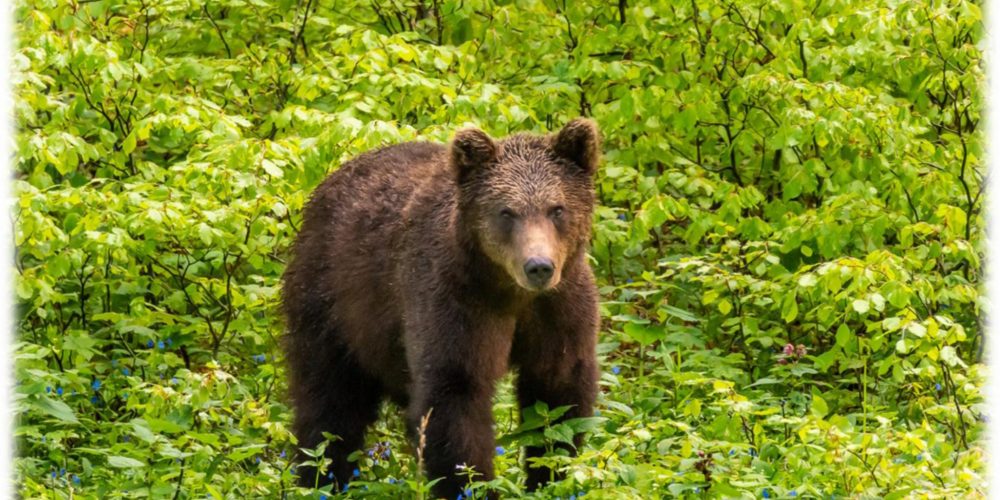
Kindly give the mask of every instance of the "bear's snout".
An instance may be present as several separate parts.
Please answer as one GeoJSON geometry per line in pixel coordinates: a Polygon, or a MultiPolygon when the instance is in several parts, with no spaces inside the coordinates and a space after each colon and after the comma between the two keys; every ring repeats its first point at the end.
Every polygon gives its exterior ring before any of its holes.
{"type": "Polygon", "coordinates": [[[536,288],[543,288],[548,285],[554,273],[554,266],[552,260],[544,257],[533,257],[528,259],[524,266],[524,271],[531,285],[536,288]]]}

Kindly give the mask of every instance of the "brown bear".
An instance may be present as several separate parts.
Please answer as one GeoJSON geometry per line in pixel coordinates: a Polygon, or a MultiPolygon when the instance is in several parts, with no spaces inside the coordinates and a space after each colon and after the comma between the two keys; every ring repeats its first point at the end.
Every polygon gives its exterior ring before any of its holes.
{"type": "MultiPolygon", "coordinates": [[[[598,295],[587,257],[594,200],[593,177],[599,161],[600,141],[596,125],[588,119],[574,119],[556,134],[545,136],[518,134],[496,141],[478,129],[459,130],[450,146],[419,142],[401,144],[362,154],[331,174],[313,193],[283,281],[283,307],[289,329],[285,337],[290,393],[295,412],[294,427],[300,447],[315,448],[325,431],[339,437],[326,448],[332,472],[317,479],[315,469],[299,468],[302,485],[349,482],[354,468],[347,455],[363,446],[363,432],[375,420],[384,397],[407,409],[410,436],[416,438],[421,417],[430,414],[425,430],[424,466],[429,478],[443,478],[432,491],[452,499],[467,485],[461,469],[472,468],[478,480],[492,480],[495,446],[491,406],[495,384],[511,367],[517,370],[517,397],[522,408],[542,400],[550,407],[572,406],[563,418],[589,416],[596,396],[598,372],[595,349],[598,326],[598,295]]],[[[528,467],[527,487],[532,490],[549,478],[549,469],[528,467]]],[[[526,457],[541,456],[543,449],[527,448],[526,457]]]]}

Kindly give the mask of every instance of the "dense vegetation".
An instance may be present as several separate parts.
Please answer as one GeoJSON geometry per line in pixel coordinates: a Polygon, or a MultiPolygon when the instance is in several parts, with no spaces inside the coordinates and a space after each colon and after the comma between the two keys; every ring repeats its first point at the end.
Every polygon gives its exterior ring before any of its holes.
{"type": "MultiPolygon", "coordinates": [[[[416,138],[445,142],[462,125],[475,124],[498,136],[517,131],[550,131],[579,114],[595,117],[605,136],[592,255],[602,294],[600,419],[576,458],[550,457],[570,474],[537,494],[537,498],[778,497],[952,498],[984,495],[980,303],[983,248],[983,179],[981,14],[978,3],[959,0],[670,1],[462,0],[18,0],[15,75],[17,138],[15,230],[19,340],[16,345],[17,485],[24,498],[322,497],[330,493],[295,488],[277,309],[280,275],[308,193],[330,171],[360,151],[416,138]]],[[[351,497],[419,497],[427,491],[395,408],[390,407],[361,454],[351,497]]],[[[507,381],[495,405],[500,444],[495,487],[509,496],[521,495],[520,442],[559,442],[569,433],[534,411],[521,425],[507,381]]]]}

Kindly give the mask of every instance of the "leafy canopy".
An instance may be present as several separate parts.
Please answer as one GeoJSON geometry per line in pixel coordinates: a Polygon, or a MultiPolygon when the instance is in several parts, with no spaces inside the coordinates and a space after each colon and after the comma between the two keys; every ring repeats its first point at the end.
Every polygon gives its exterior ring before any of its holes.
{"type": "MultiPolygon", "coordinates": [[[[497,398],[498,478],[491,486],[510,496],[521,495],[519,445],[564,443],[576,431],[592,435],[576,457],[545,456],[570,474],[537,497],[652,498],[663,494],[691,497],[956,497],[983,494],[980,295],[983,248],[982,19],[979,2],[876,0],[769,1],[361,0],[83,1],[18,0],[14,81],[17,125],[16,196],[18,487],[24,497],[318,497],[321,493],[293,487],[292,453],[276,307],[281,272],[308,193],[329,171],[356,154],[386,144],[419,139],[443,141],[466,123],[495,134],[554,130],[576,115],[594,116],[606,136],[591,254],[602,287],[602,391],[598,418],[556,423],[563,409],[535,406],[518,419],[508,383],[497,398]]],[[[393,408],[368,439],[379,452],[358,453],[358,479],[349,496],[420,497],[428,493],[393,408]]]]}

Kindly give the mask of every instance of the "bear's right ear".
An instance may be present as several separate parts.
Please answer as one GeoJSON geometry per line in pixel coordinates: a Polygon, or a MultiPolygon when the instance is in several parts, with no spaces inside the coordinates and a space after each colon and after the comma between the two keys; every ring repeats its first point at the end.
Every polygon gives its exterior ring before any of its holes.
{"type": "Polygon", "coordinates": [[[497,155],[497,145],[484,131],[474,128],[458,130],[451,145],[451,161],[456,171],[461,175],[495,160],[497,155]]]}

